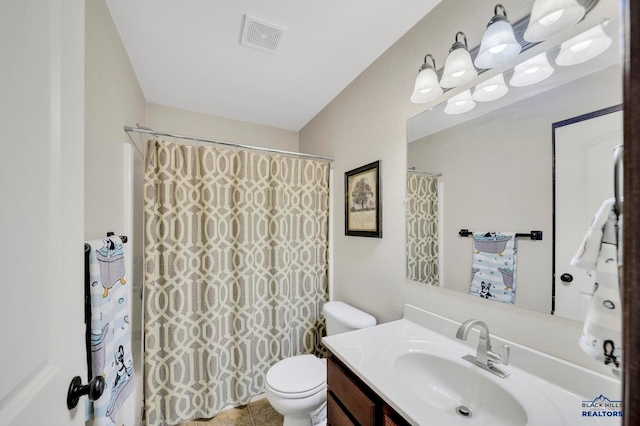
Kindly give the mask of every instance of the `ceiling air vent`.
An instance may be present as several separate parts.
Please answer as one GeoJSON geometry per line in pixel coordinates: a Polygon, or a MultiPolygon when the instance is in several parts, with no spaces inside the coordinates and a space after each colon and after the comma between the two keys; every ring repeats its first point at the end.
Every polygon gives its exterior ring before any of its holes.
{"type": "Polygon", "coordinates": [[[275,54],[281,44],[286,28],[254,17],[247,14],[244,21],[241,44],[267,53],[275,54]]]}

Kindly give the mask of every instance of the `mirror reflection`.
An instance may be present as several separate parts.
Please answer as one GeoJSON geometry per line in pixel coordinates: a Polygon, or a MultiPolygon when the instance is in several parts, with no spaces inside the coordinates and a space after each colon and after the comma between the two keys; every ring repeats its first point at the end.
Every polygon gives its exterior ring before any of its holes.
{"type": "MultiPolygon", "coordinates": [[[[537,45],[521,55],[522,61],[516,68],[497,73],[486,72],[480,75],[465,98],[456,97],[466,92],[463,88],[446,93],[434,107],[408,120],[407,224],[407,275],[409,279],[549,314],[564,302],[554,300],[554,251],[563,250],[555,262],[565,262],[574,255],[581,241],[559,241],[554,235],[554,194],[554,176],[574,176],[563,188],[563,204],[556,207],[565,210],[564,205],[574,203],[572,213],[578,233],[585,233],[595,212],[592,201],[588,204],[573,196],[583,190],[575,182],[599,180],[613,197],[612,172],[613,152],[595,155],[602,161],[602,167],[590,162],[563,160],[561,173],[554,168],[553,124],[618,105],[622,102],[621,51],[618,19],[614,17],[595,27],[583,29],[591,38],[582,35],[547,46],[537,45]],[[522,235],[542,230],[543,240],[531,239],[522,235]],[[492,244],[492,250],[478,250],[478,244],[492,244]],[[469,237],[460,236],[460,230],[469,230],[469,237]],[[597,55],[583,56],[599,50],[597,55]],[[468,103],[476,104],[469,110],[468,103]]],[[[622,121],[615,118],[606,123],[607,129],[597,139],[608,138],[614,143],[621,143],[622,121]]],[[[581,320],[585,317],[582,313],[561,313],[566,317],[581,320]]],[[[586,297],[579,292],[568,295],[558,291],[564,298],[586,297]]],[[[567,133],[560,143],[580,137],[567,133]]],[[[556,276],[564,272],[564,265],[556,265],[556,276]]]]}
{"type": "MultiPolygon", "coordinates": [[[[555,248],[554,252],[555,270],[555,297],[554,314],[560,316],[581,321],[586,317],[587,310],[594,288],[596,274],[592,273],[595,266],[580,259],[586,251],[581,248],[576,251],[575,241],[582,241],[585,236],[585,224],[595,222],[594,215],[603,204],[604,200],[611,199],[616,173],[621,178],[621,170],[615,171],[614,164],[611,160],[611,152],[615,156],[623,142],[622,113],[621,106],[615,106],[553,124],[555,163],[555,248]]],[[[593,246],[600,248],[600,243],[593,246]]]]}

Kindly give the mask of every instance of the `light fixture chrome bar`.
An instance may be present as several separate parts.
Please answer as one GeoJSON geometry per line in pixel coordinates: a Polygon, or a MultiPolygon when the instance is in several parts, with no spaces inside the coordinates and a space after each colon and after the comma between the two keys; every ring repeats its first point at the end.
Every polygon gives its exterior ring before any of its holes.
{"type": "MultiPolygon", "coordinates": [[[[523,35],[529,23],[530,15],[526,15],[512,25],[516,39],[522,47],[521,53],[538,44],[538,42],[531,43],[524,40],[523,35]]],[[[586,10],[585,16],[598,4],[599,0],[577,0],[586,10]]],[[[480,49],[480,45],[473,48],[469,48],[469,53],[474,61],[480,49]]],[[[437,78],[441,79],[443,73],[444,67],[436,70],[437,78]]],[[[487,69],[478,69],[478,75],[479,75],[489,70],[487,69]]],[[[444,93],[452,89],[449,88],[445,88],[444,93]]]]}
{"type": "Polygon", "coordinates": [[[156,136],[163,136],[199,142],[203,142],[238,148],[246,149],[256,151],[260,151],[285,155],[322,160],[330,162],[335,160],[331,157],[323,156],[276,149],[240,144],[209,139],[185,135],[157,131],[149,128],[124,126],[124,132],[134,132],[153,135],[156,136]]]}

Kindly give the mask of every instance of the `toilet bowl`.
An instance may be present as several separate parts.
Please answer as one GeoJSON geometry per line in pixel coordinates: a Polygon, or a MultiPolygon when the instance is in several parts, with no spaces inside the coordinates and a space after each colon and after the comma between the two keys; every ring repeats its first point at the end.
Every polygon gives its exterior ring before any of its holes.
{"type": "MultiPolygon", "coordinates": [[[[321,426],[326,424],[326,359],[321,359],[313,355],[300,355],[281,360],[272,366],[266,374],[266,397],[273,408],[284,416],[284,426],[321,426]]],[[[327,324],[327,334],[331,335],[376,325],[376,318],[342,302],[328,302],[323,306],[323,311],[327,324]]]]}
{"type": "Polygon", "coordinates": [[[326,360],[318,358],[313,355],[302,355],[281,360],[269,369],[266,378],[266,396],[273,408],[285,417],[284,426],[312,426],[311,414],[326,402],[326,360]]]}

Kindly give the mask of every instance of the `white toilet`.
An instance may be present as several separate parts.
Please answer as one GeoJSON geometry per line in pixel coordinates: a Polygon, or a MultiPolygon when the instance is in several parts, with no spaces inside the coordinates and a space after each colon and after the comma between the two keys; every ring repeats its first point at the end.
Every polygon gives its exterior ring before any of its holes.
{"type": "MultiPolygon", "coordinates": [[[[281,360],[270,368],[266,376],[266,397],[273,408],[284,416],[284,426],[301,426],[322,425],[326,424],[326,360],[318,358],[313,355],[300,355],[281,360]]],[[[322,309],[326,320],[327,336],[377,325],[374,317],[368,314],[342,302],[327,302],[322,309]]]]}

